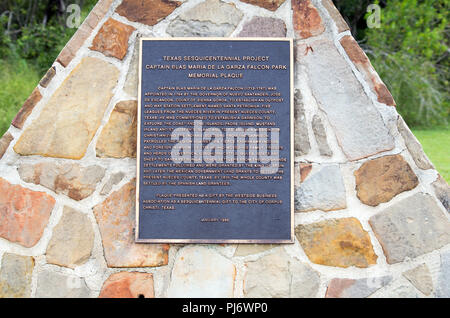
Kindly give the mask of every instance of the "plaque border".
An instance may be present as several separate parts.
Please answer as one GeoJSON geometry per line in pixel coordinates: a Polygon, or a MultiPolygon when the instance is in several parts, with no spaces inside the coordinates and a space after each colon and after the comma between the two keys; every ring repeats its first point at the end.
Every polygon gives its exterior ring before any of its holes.
{"type": "Polygon", "coordinates": [[[178,244],[179,243],[188,244],[192,243],[203,244],[220,244],[224,243],[233,244],[292,244],[295,242],[294,237],[294,186],[295,182],[294,177],[295,158],[294,149],[294,76],[295,72],[294,65],[294,42],[293,38],[268,37],[235,37],[231,38],[221,37],[155,37],[151,38],[145,37],[140,37],[139,42],[138,95],[137,128],[136,185],[135,219],[136,221],[135,236],[135,243],[155,243],[159,244],[168,243],[178,244]],[[291,193],[290,200],[290,226],[291,228],[290,239],[285,240],[263,239],[139,239],[139,212],[140,206],[139,202],[140,170],[141,119],[142,69],[142,45],[143,41],[279,41],[290,43],[290,138],[290,166],[291,180],[290,189],[291,193]]]}

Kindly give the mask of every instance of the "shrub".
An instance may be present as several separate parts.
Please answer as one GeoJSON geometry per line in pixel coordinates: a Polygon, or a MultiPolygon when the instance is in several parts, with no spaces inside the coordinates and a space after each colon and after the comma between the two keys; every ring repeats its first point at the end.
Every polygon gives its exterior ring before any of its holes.
{"type": "Polygon", "coordinates": [[[381,28],[377,29],[366,29],[365,33],[366,43],[363,45],[376,69],[391,91],[398,105],[398,109],[409,125],[420,126],[447,125],[450,113],[449,96],[449,89],[448,28],[449,0],[397,0],[387,2],[386,7],[382,9],[381,28]]]}

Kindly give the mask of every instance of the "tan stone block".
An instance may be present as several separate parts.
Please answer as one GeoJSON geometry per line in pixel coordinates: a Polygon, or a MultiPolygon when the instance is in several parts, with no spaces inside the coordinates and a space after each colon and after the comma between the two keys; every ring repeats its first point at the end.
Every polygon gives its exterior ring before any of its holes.
{"type": "Polygon", "coordinates": [[[432,279],[431,274],[427,265],[423,264],[401,274],[409,281],[419,290],[424,294],[428,296],[432,293],[434,288],[432,279]]]}
{"type": "Polygon", "coordinates": [[[31,295],[31,291],[32,275],[35,263],[33,257],[17,255],[9,253],[5,253],[3,256],[0,269],[0,298],[29,298],[31,295]]]}
{"type": "Polygon", "coordinates": [[[167,265],[169,244],[137,244],[134,242],[135,238],[135,224],[136,180],[132,180],[118,191],[114,192],[103,202],[94,207],[94,213],[100,229],[106,261],[109,267],[146,267],[167,265]]]}
{"type": "Polygon", "coordinates": [[[245,263],[246,271],[244,279],[244,296],[250,298],[285,298],[289,297],[296,298],[310,298],[316,296],[319,288],[320,279],[318,273],[308,265],[290,257],[282,248],[277,248],[267,255],[263,256],[255,261],[250,261],[245,263]]]}
{"type": "Polygon", "coordinates": [[[36,289],[35,298],[89,298],[90,294],[89,288],[88,288],[84,279],[69,273],[58,272],[47,269],[41,269],[37,275],[36,289]]]}
{"type": "Polygon", "coordinates": [[[105,169],[99,166],[90,166],[84,167],[78,164],[67,163],[61,164],[56,164],[52,162],[45,162],[34,165],[28,164],[21,164],[18,169],[21,179],[27,182],[41,185],[57,193],[66,195],[75,200],[80,201],[90,196],[95,190],[97,185],[102,179],[105,173],[105,169]]]}
{"type": "Polygon", "coordinates": [[[104,128],[97,142],[96,148],[97,156],[100,157],[111,157],[115,158],[136,157],[137,133],[137,101],[122,101],[117,104],[114,109],[108,122],[104,128]]]}
{"type": "Polygon", "coordinates": [[[57,90],[43,109],[39,117],[23,132],[14,148],[19,155],[40,155],[44,156],[74,159],[81,159],[98,128],[113,94],[113,90],[117,83],[119,71],[116,67],[109,63],[96,58],[86,57],[80,63],[71,73],[57,90]]]}
{"type": "Polygon", "coordinates": [[[402,192],[412,190],[419,184],[418,179],[409,165],[400,154],[391,156],[386,156],[365,162],[354,174],[356,179],[356,189],[358,198],[365,204],[372,206],[376,206],[382,203],[390,201],[394,197],[402,192]]]}
{"type": "Polygon", "coordinates": [[[423,193],[417,193],[400,201],[388,206],[380,212],[371,217],[369,221],[375,235],[382,247],[388,264],[394,264],[426,254],[450,244],[450,222],[442,209],[437,203],[436,199],[430,195],[423,193]]]}
{"type": "Polygon", "coordinates": [[[84,264],[89,258],[92,252],[94,241],[94,234],[91,222],[86,215],[69,207],[64,207],[63,216],[53,230],[53,234],[46,251],[46,257],[48,263],[71,268],[84,264]]]}

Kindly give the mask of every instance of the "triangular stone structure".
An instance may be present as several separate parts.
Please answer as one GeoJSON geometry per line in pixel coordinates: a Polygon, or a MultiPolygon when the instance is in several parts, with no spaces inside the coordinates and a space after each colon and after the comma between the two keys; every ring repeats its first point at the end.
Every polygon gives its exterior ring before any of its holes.
{"type": "Polygon", "coordinates": [[[0,142],[0,297],[138,297],[370,297],[450,297],[450,245],[449,188],[423,152],[422,148],[397,112],[393,98],[352,36],[347,25],[330,0],[192,0],[178,1],[156,0],[100,0],[21,109],[0,142]],[[295,156],[296,160],[295,245],[156,245],[134,243],[137,77],[137,40],[140,36],[155,37],[215,36],[222,37],[293,37],[295,41],[295,156]]]}

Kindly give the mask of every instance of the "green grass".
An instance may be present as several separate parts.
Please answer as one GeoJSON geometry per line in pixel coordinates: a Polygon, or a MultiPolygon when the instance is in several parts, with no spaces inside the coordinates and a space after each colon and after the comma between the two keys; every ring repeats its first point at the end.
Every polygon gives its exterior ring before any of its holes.
{"type": "Polygon", "coordinates": [[[25,101],[29,96],[37,84],[40,79],[36,70],[25,62],[27,61],[16,59],[9,59],[7,60],[0,60],[0,82],[2,86],[0,89],[0,137],[7,131],[10,126],[12,120],[25,101]]]}
{"type": "Polygon", "coordinates": [[[446,181],[450,182],[450,128],[441,128],[439,129],[427,130],[417,129],[413,129],[413,133],[421,143],[425,152],[436,168],[446,181]]]}

